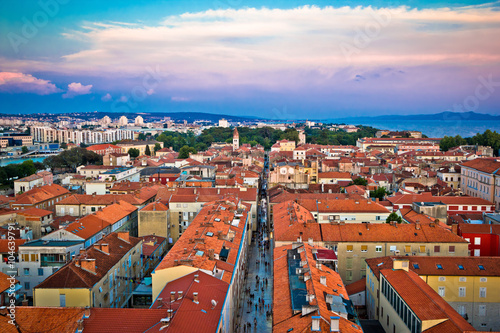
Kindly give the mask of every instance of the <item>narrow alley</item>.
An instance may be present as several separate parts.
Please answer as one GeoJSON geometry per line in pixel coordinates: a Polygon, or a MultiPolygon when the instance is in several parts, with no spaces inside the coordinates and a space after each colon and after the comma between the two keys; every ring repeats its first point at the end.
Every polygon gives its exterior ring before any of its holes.
{"type": "Polygon", "coordinates": [[[247,275],[243,293],[240,297],[240,307],[238,310],[238,316],[239,320],[236,332],[272,332],[272,307],[273,283],[272,240],[269,236],[267,204],[267,198],[266,194],[267,190],[267,162],[263,174],[262,185],[260,190],[259,223],[249,248],[248,253],[248,260],[247,275]]]}

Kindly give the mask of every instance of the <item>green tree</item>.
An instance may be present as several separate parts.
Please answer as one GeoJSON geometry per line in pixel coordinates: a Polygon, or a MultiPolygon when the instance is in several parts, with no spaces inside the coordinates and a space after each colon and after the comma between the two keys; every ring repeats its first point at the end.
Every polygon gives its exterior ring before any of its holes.
{"type": "Polygon", "coordinates": [[[178,158],[180,159],[189,158],[190,153],[196,154],[197,152],[195,148],[184,145],[186,146],[181,147],[181,150],[180,148],[179,153],[178,158]]]}
{"type": "Polygon", "coordinates": [[[155,154],[158,150],[162,149],[160,144],[159,143],[155,143],[154,150],[155,154]]]}
{"type": "Polygon", "coordinates": [[[145,155],[150,156],[151,156],[151,151],[149,147],[149,145],[146,145],[145,151],[145,155]]]}
{"type": "Polygon", "coordinates": [[[60,144],[60,148],[63,149],[67,149],[67,143],[64,142],[60,144]]]}
{"type": "Polygon", "coordinates": [[[146,139],[146,135],[144,133],[140,133],[138,136],[138,140],[143,141],[147,140],[146,139]]]}
{"type": "Polygon", "coordinates": [[[359,178],[353,179],[355,180],[351,182],[350,181],[349,186],[351,185],[354,185],[367,186],[368,182],[367,180],[361,177],[357,177],[359,178]]]}
{"type": "Polygon", "coordinates": [[[128,151],[128,155],[129,154],[131,158],[135,158],[139,156],[140,152],[139,149],[134,148],[130,148],[128,151]]]}
{"type": "Polygon", "coordinates": [[[21,150],[22,152],[22,154],[26,154],[30,151],[29,150],[26,146],[22,146],[21,150]]]}
{"type": "Polygon", "coordinates": [[[388,193],[384,187],[379,187],[379,188],[373,191],[370,191],[370,197],[375,198],[383,199],[388,193]]]}
{"type": "Polygon", "coordinates": [[[386,223],[390,223],[392,221],[396,221],[398,223],[402,223],[402,218],[394,212],[393,212],[387,217],[386,222],[386,223]]]}

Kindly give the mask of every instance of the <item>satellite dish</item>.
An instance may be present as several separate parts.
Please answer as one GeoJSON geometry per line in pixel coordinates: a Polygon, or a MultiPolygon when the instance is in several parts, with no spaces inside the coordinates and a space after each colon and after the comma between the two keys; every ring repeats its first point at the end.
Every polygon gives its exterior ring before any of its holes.
{"type": "Polygon", "coordinates": [[[211,301],[212,307],[213,305],[212,309],[214,309],[216,307],[217,303],[217,300],[216,302],[213,298],[211,301]]]}

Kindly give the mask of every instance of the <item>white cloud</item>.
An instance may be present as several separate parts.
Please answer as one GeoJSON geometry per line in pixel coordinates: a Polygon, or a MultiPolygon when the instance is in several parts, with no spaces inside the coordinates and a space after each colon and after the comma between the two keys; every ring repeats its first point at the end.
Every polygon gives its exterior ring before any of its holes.
{"type": "Polygon", "coordinates": [[[83,85],[80,83],[73,82],[68,85],[68,91],[64,94],[61,96],[64,98],[72,98],[76,96],[90,94],[91,92],[92,85],[83,85]]]}
{"type": "Polygon", "coordinates": [[[61,90],[48,80],[40,79],[35,77],[30,74],[19,73],[13,72],[0,72],[0,91],[4,92],[19,93],[32,93],[40,95],[46,95],[60,92],[61,90]]]}
{"type": "Polygon", "coordinates": [[[101,97],[101,100],[105,102],[112,100],[112,96],[108,93],[107,94],[101,97]]]}
{"type": "Polygon", "coordinates": [[[153,95],[155,92],[155,90],[154,89],[150,89],[146,92],[148,96],[149,95],[153,95]]]}
{"type": "MultiPolygon", "coordinates": [[[[117,86],[128,84],[127,91],[138,85],[152,92],[182,93],[187,90],[200,91],[229,86],[256,86],[267,91],[276,91],[286,89],[299,89],[304,86],[320,85],[327,81],[346,82],[356,74],[387,67],[398,68],[446,67],[459,69],[447,76],[449,81],[455,81],[458,72],[468,72],[469,78],[485,72],[497,74],[500,60],[500,43],[494,43],[500,33],[500,12],[489,7],[475,6],[459,8],[415,9],[404,7],[393,8],[347,7],[342,8],[306,6],[290,9],[224,9],[170,16],[157,25],[150,25],[107,22],[86,23],[82,30],[66,33],[66,38],[84,41],[88,47],[79,52],[63,56],[64,62],[16,61],[0,59],[4,68],[26,68],[30,71],[44,70],[73,75],[88,75],[103,77],[117,86]],[[150,76],[147,68],[160,66],[168,79],[159,82],[150,76]],[[154,90],[149,87],[154,83],[154,90]]],[[[419,75],[418,69],[413,74],[419,75]]]]}

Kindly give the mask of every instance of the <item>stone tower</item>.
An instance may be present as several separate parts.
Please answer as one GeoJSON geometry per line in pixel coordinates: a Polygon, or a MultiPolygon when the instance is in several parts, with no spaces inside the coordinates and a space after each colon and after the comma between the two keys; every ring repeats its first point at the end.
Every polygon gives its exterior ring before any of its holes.
{"type": "Polygon", "coordinates": [[[233,150],[238,150],[239,148],[239,134],[236,127],[235,128],[233,134],[233,150]]]}

